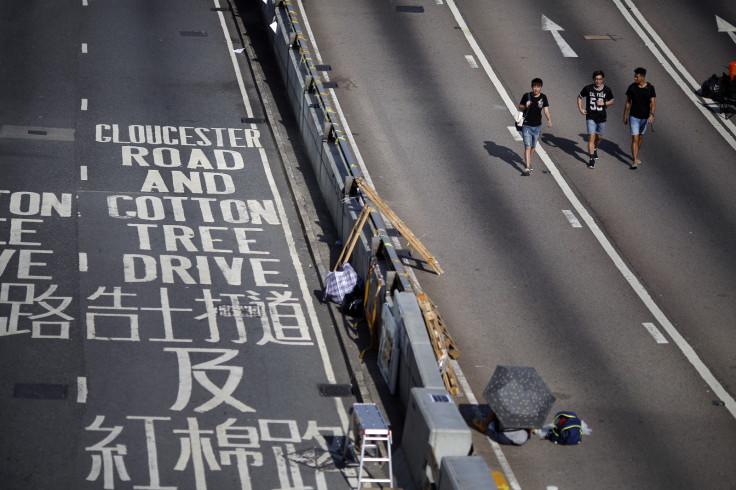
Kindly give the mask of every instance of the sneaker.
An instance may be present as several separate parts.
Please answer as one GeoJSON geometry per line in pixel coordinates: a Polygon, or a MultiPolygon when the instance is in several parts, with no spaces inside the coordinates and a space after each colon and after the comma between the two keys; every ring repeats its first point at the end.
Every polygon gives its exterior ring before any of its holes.
{"type": "Polygon", "coordinates": [[[597,151],[597,149],[595,149],[593,155],[593,157],[596,161],[599,157],[597,151]]]}
{"type": "Polygon", "coordinates": [[[591,157],[588,164],[588,168],[592,168],[591,169],[595,167],[595,162],[594,158],[591,157]]]}
{"type": "Polygon", "coordinates": [[[529,168],[525,168],[523,171],[523,175],[528,176],[530,175],[531,169],[529,168]]]}
{"type": "Polygon", "coordinates": [[[638,164],[637,163],[633,163],[630,167],[630,169],[635,170],[638,168],[638,164]]]}

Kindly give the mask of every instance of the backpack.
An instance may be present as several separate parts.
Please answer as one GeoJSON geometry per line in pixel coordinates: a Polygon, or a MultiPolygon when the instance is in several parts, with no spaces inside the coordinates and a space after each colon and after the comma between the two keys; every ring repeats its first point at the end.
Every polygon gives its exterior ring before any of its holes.
{"type": "Polygon", "coordinates": [[[721,79],[718,75],[714,74],[704,82],[701,87],[701,93],[703,97],[711,98],[718,95],[722,92],[723,88],[721,79]]]}
{"type": "Polygon", "coordinates": [[[555,417],[552,428],[547,438],[556,444],[563,445],[574,445],[582,443],[582,422],[574,412],[569,411],[567,412],[558,412],[555,417]]]}

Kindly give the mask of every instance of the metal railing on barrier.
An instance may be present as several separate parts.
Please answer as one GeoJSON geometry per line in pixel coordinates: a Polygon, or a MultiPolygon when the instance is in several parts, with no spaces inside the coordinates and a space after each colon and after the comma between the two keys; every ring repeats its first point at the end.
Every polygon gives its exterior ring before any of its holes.
{"type": "MultiPolygon", "coordinates": [[[[305,90],[317,98],[319,107],[322,111],[324,116],[323,131],[325,141],[334,142],[346,164],[349,174],[353,177],[360,177],[361,173],[354,156],[344,136],[344,132],[330,101],[330,96],[323,85],[322,80],[312,58],[305,38],[302,33],[298,18],[290,0],[281,0],[276,4],[281,7],[292,30],[288,38],[291,49],[297,50],[299,54],[299,61],[304,67],[307,72],[305,79],[305,90]]],[[[388,257],[388,261],[397,273],[395,276],[397,283],[393,285],[388,285],[390,290],[396,287],[404,291],[411,291],[412,287],[400,258],[397,255],[391,238],[388,234],[382,218],[379,213],[373,212],[370,219],[372,231],[381,243],[382,249],[388,257]]]]}
{"type": "MultiPolygon", "coordinates": [[[[410,277],[396,251],[384,225],[385,216],[407,240],[411,248],[419,253],[429,267],[439,274],[443,272],[436,260],[393,212],[367,184],[361,175],[336,114],[331,105],[330,96],[326,91],[307,45],[307,40],[302,34],[298,19],[290,0],[280,0],[278,4],[292,31],[287,35],[290,49],[298,51],[298,59],[306,73],[304,77],[304,91],[316,97],[317,103],[309,106],[313,109],[321,109],[323,117],[323,142],[331,142],[336,145],[348,169],[349,176],[343,186],[343,201],[349,205],[351,199],[356,199],[356,204],[354,224],[338,262],[349,260],[364,225],[369,223],[373,236],[379,240],[379,246],[373,247],[372,255],[376,255],[382,251],[387,257],[387,262],[396,284],[386,284],[385,292],[389,293],[395,289],[416,293],[419,304],[431,305],[430,311],[425,311],[425,319],[430,316],[439,320],[427,322],[428,334],[432,338],[439,365],[449,391],[454,395],[458,394],[459,390],[448,362],[448,349],[452,358],[457,358],[457,351],[449,335],[445,335],[444,326],[432,303],[415,280],[410,277]],[[378,207],[369,213],[369,204],[378,207]]],[[[367,278],[371,271],[368,267],[363,276],[367,278]]],[[[376,303],[379,298],[372,298],[376,303]]]]}
{"type": "MultiPolygon", "coordinates": [[[[392,394],[397,394],[407,408],[402,444],[415,484],[422,484],[428,475],[434,481],[446,456],[466,456],[472,446],[470,430],[451,398],[460,391],[448,361],[457,358],[458,353],[435,306],[407,271],[387,231],[382,206],[367,211],[366,206],[373,202],[368,192],[353,192],[362,176],[331,103],[331,98],[313,61],[290,0],[264,0],[264,13],[274,32],[274,50],[287,86],[287,95],[297,118],[308,155],[329,210],[340,235],[348,245],[339,260],[350,260],[355,269],[367,282],[364,298],[365,314],[373,342],[380,331],[379,366],[392,394]],[[434,461],[427,475],[427,449],[430,445],[434,461]],[[379,262],[386,279],[383,283],[380,279],[379,262]],[[356,246],[358,238],[362,240],[362,246],[356,246]],[[418,388],[424,396],[417,398],[418,388]]],[[[454,465],[447,472],[442,488],[463,488],[464,482],[458,484],[454,465]]],[[[474,459],[474,479],[480,482],[479,488],[488,488],[488,476],[474,459]]],[[[430,268],[442,272],[433,256],[424,250],[419,254],[430,268]]],[[[420,249],[409,239],[409,243],[415,251],[420,249]]]]}
{"type": "Polygon", "coordinates": [[[344,132],[329,101],[329,95],[326,91],[318,71],[312,60],[310,51],[306,46],[306,38],[303,37],[296,13],[292,9],[291,0],[284,0],[280,2],[287,11],[290,24],[294,32],[290,35],[289,40],[292,48],[299,50],[300,62],[304,64],[308,72],[305,82],[306,90],[316,94],[325,115],[325,122],[323,129],[325,140],[335,141],[339,148],[350,170],[352,175],[360,175],[359,170],[352,153],[344,137],[344,132]]]}

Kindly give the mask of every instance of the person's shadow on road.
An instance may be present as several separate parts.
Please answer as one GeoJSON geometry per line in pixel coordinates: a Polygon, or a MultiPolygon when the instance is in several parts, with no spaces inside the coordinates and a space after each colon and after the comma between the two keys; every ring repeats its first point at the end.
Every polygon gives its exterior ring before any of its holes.
{"type": "MultiPolygon", "coordinates": [[[[628,167],[632,163],[631,159],[627,153],[623,151],[619,145],[609,140],[605,140],[605,136],[599,147],[599,153],[603,153],[608,154],[614,157],[623,163],[628,167]]],[[[586,145],[587,149],[587,135],[580,135],[585,137],[586,145]]]]}
{"type": "MultiPolygon", "coordinates": [[[[588,156],[587,151],[579,146],[575,141],[548,133],[544,133],[540,136],[541,142],[552,148],[557,148],[561,150],[577,160],[587,165],[588,161],[588,156]]],[[[587,139],[584,141],[587,149],[587,139]]]]}
{"type": "MultiPolygon", "coordinates": [[[[540,137],[542,142],[552,148],[558,148],[569,155],[587,166],[589,156],[587,151],[588,135],[583,133],[579,134],[581,140],[580,144],[572,140],[547,133],[543,133],[540,137]]],[[[599,147],[599,153],[608,154],[614,157],[628,166],[630,162],[628,156],[622,150],[620,146],[604,138],[599,147]]]]}
{"type": "Polygon", "coordinates": [[[484,141],[484,147],[490,156],[495,157],[505,162],[520,172],[525,168],[525,163],[522,156],[520,156],[518,152],[514,151],[507,147],[499,145],[492,141],[484,141]]]}

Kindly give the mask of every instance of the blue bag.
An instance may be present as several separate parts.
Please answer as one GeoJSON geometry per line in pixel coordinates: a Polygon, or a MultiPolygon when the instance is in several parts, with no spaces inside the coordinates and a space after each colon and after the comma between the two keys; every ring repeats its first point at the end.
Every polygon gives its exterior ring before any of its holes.
{"type": "Polygon", "coordinates": [[[565,412],[558,412],[555,417],[552,429],[547,438],[556,444],[563,445],[575,445],[581,443],[583,434],[582,427],[582,423],[579,417],[574,412],[569,411],[565,412]]]}

